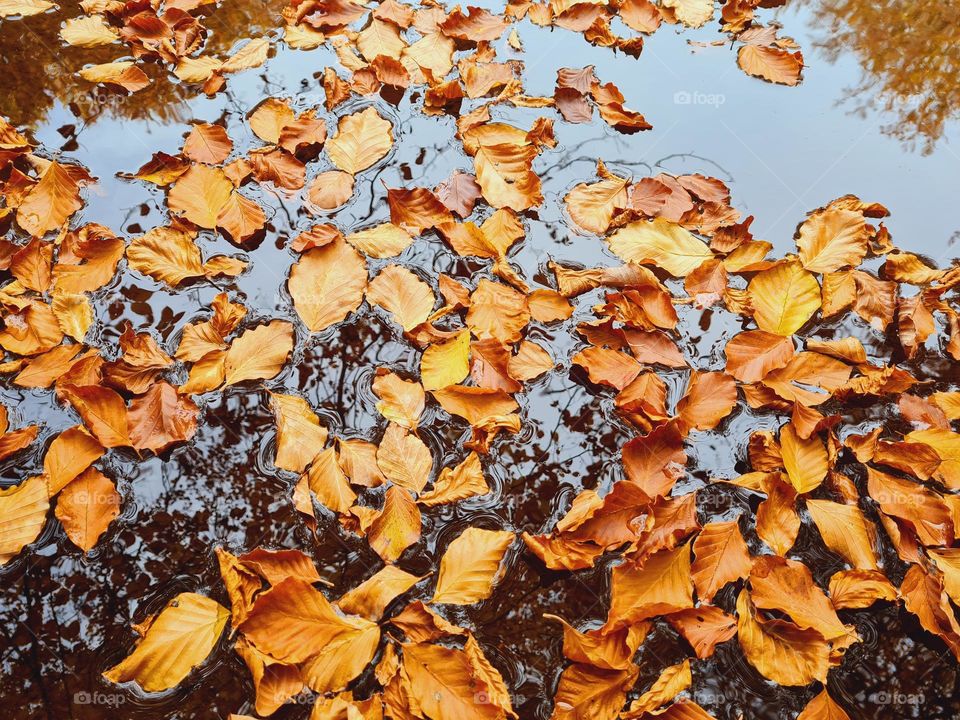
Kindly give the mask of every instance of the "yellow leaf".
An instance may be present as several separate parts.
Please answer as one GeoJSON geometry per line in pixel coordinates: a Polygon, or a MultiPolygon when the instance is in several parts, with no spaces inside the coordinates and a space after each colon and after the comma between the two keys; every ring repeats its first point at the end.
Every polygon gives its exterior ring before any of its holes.
{"type": "Polygon", "coordinates": [[[104,673],[105,678],[115,683],[136,681],[144,691],[149,693],[160,692],[175,687],[186,678],[190,671],[205,660],[217,643],[230,616],[228,610],[209,598],[195,593],[180,593],[150,623],[134,652],[114,667],[104,673]]]}
{"type": "Polygon", "coordinates": [[[266,62],[270,46],[269,40],[265,38],[255,38],[247,42],[238,50],[224,61],[220,69],[225,73],[237,72],[261,66],[266,62]]]}
{"type": "Polygon", "coordinates": [[[689,545],[683,545],[674,549],[663,550],[649,557],[640,568],[628,560],[613,569],[611,583],[611,600],[608,624],[634,623],[648,618],[686,608],[693,607],[692,595],[693,591],[689,545]]]}
{"type": "Polygon", "coordinates": [[[802,53],[798,51],[792,53],[782,48],[748,44],[742,46],[738,52],[737,62],[740,68],[749,75],[767,80],[771,82],[791,86],[797,85],[800,81],[800,74],[804,66],[802,53]]]}
{"type": "Polygon", "coordinates": [[[103,15],[92,15],[67,19],[60,33],[61,38],[69,45],[88,48],[109,44],[116,42],[119,38],[117,30],[107,24],[103,15]]]}
{"type": "Polygon", "coordinates": [[[323,448],[329,434],[305,399],[300,396],[270,393],[270,402],[277,426],[277,449],[274,463],[276,467],[294,472],[302,472],[323,448]]]}
{"type": "Polygon", "coordinates": [[[628,712],[624,717],[639,717],[651,712],[674,699],[678,694],[689,688],[692,682],[692,677],[689,660],[685,660],[681,663],[665,668],[650,689],[630,704],[628,712]]]}
{"type": "Polygon", "coordinates": [[[482,278],[471,296],[471,304],[467,313],[466,322],[477,338],[482,339],[492,338],[504,344],[511,344],[520,340],[522,331],[531,318],[525,295],[505,285],[482,278]]]}
{"type": "Polygon", "coordinates": [[[407,44],[400,35],[400,30],[395,24],[374,18],[366,28],[359,33],[356,42],[357,48],[361,54],[368,62],[373,62],[379,55],[399,59],[407,44]]]}
{"type": "Polygon", "coordinates": [[[850,720],[849,716],[829,695],[824,688],[819,694],[812,698],[801,713],[797,716],[797,720],[850,720]]]}
{"type": "Polygon", "coordinates": [[[325,211],[333,210],[343,205],[349,201],[354,191],[354,175],[338,170],[331,170],[319,174],[311,182],[307,191],[308,202],[317,209],[325,211]]]}
{"type": "Polygon", "coordinates": [[[79,168],[52,161],[42,173],[39,181],[27,194],[17,209],[17,221],[22,228],[35,237],[41,237],[51,230],[60,227],[69,220],[70,216],[83,206],[79,194],[80,188],[74,171],[79,168]]]}
{"type": "Polygon", "coordinates": [[[64,334],[83,344],[87,333],[94,320],[94,313],[88,297],[84,294],[55,291],[51,303],[51,308],[64,334]]]}
{"type": "Polygon", "coordinates": [[[806,506],[825,543],[829,549],[843,558],[854,568],[872,570],[878,569],[873,543],[875,531],[872,523],[868,522],[859,508],[855,505],[848,505],[820,499],[807,499],[806,506]]]}
{"type": "Polygon", "coordinates": [[[707,523],[697,536],[693,545],[695,557],[691,570],[692,578],[697,590],[698,597],[704,601],[711,602],[718,591],[728,583],[747,576],[752,565],[750,554],[736,521],[707,523]]]}
{"type": "Polygon", "coordinates": [[[69,401],[80,416],[87,427],[104,447],[131,446],[126,405],[121,396],[110,388],[98,385],[65,385],[60,388],[61,395],[69,401]]]}
{"type": "Polygon", "coordinates": [[[756,275],[749,284],[748,288],[756,322],[761,330],[783,336],[791,335],[802,327],[820,307],[821,301],[820,287],[814,276],[795,261],[781,263],[756,275]]]}
{"type": "Polygon", "coordinates": [[[49,506],[46,482],[43,477],[32,477],[17,485],[0,490],[0,565],[4,565],[20,553],[24,546],[34,541],[39,535],[46,521],[46,514],[49,506]]]}
{"type": "Polygon", "coordinates": [[[398,255],[413,242],[413,237],[400,227],[392,223],[384,223],[346,235],[346,240],[359,251],[370,257],[381,259],[398,255]]]}
{"type": "Polygon", "coordinates": [[[157,227],[140,236],[133,239],[127,249],[127,256],[130,267],[146,275],[175,287],[186,279],[204,275],[200,250],[194,242],[193,234],[186,231],[167,227],[157,227]]]}
{"type": "Polygon", "coordinates": [[[338,462],[335,449],[331,446],[316,455],[307,473],[307,478],[310,490],[316,495],[320,503],[334,512],[345,514],[349,512],[356,499],[356,495],[350,487],[348,480],[338,462]]]}
{"type": "Polygon", "coordinates": [[[251,128],[256,135],[267,143],[278,144],[281,133],[286,126],[294,122],[297,117],[287,101],[275,98],[268,98],[259,105],[254,110],[250,115],[248,120],[251,128]]]}
{"type": "Polygon", "coordinates": [[[624,669],[604,669],[585,663],[576,663],[567,667],[561,675],[554,701],[555,710],[551,720],[614,720],[619,716],[625,702],[627,692],[635,683],[640,670],[635,666],[624,669]]]}
{"type": "Polygon", "coordinates": [[[36,15],[58,6],[45,0],[0,0],[0,17],[20,16],[24,17],[36,15]]]}
{"type": "Polygon", "coordinates": [[[203,228],[212,229],[216,227],[218,218],[230,199],[233,189],[233,185],[221,169],[203,165],[193,165],[171,187],[168,198],[168,205],[171,211],[182,215],[195,224],[203,228]]]}
{"type": "Polygon", "coordinates": [[[225,383],[231,385],[248,380],[269,379],[279,373],[293,348],[293,327],[289,322],[274,320],[269,323],[246,331],[234,340],[226,354],[224,367],[225,383]]]}
{"type": "Polygon", "coordinates": [[[478,702],[477,697],[486,690],[486,685],[480,681],[468,656],[463,650],[422,643],[403,645],[403,669],[410,682],[405,687],[424,716],[437,720],[494,720],[505,717],[497,705],[487,702],[478,702]]]}
{"type": "Polygon", "coordinates": [[[510,376],[519,381],[528,381],[536,378],[552,369],[555,365],[553,358],[542,346],[532,341],[522,340],[518,348],[517,354],[510,357],[508,364],[508,369],[510,376]]]}
{"type": "Polygon", "coordinates": [[[438,390],[461,382],[469,374],[470,330],[464,329],[448,340],[432,344],[424,350],[421,360],[421,375],[423,386],[426,390],[438,390]]]}
{"type": "Polygon", "coordinates": [[[943,576],[944,589],[950,598],[956,603],[960,603],[960,548],[937,549],[931,548],[927,551],[943,576]]]}
{"type": "Polygon", "coordinates": [[[377,463],[384,475],[398,485],[415,493],[421,492],[428,480],[432,469],[433,461],[430,451],[421,439],[397,425],[391,423],[385,432],[377,451],[377,463]]]}
{"type": "Polygon", "coordinates": [[[386,562],[391,563],[396,561],[408,547],[419,541],[421,534],[421,515],[416,503],[412,499],[408,491],[399,486],[395,485],[387,489],[383,509],[371,522],[367,534],[370,547],[386,562]]]}
{"type": "Polygon", "coordinates": [[[673,276],[684,277],[694,271],[706,260],[713,258],[713,254],[709,247],[681,226],[663,218],[657,218],[651,221],[642,221],[630,223],[619,230],[607,239],[611,251],[624,261],[640,264],[651,264],[662,268],[673,276]]]}
{"type": "Polygon", "coordinates": [[[817,631],[810,629],[801,629],[788,621],[777,619],[760,622],[756,616],[756,610],[746,589],[740,592],[737,600],[738,634],[739,643],[748,661],[765,677],[781,685],[792,686],[802,686],[818,680],[825,683],[829,667],[830,647],[817,631]]]}
{"type": "Polygon", "coordinates": [[[788,423],[781,428],[780,435],[781,451],[784,465],[790,482],[799,494],[808,493],[818,487],[825,477],[828,469],[828,455],[822,440],[814,434],[805,440],[798,436],[792,423],[788,423]]]}
{"type": "Polygon", "coordinates": [[[436,589],[431,602],[436,603],[463,605],[473,604],[491,596],[494,585],[503,572],[501,564],[508,549],[514,540],[514,533],[507,531],[491,531],[469,526],[465,531],[449,544],[441,560],[436,589]]]}
{"type": "Polygon", "coordinates": [[[464,418],[473,426],[479,426],[491,419],[514,412],[519,407],[512,396],[501,390],[455,385],[440,390],[432,391],[433,396],[446,412],[464,418]]]}
{"type": "Polygon", "coordinates": [[[421,578],[406,572],[393,565],[387,565],[372,576],[342,596],[336,603],[343,612],[364,617],[373,621],[378,621],[387,607],[392,601],[415,585],[421,578]]]}
{"type": "Polygon", "coordinates": [[[381,116],[374,107],[370,106],[359,112],[341,117],[339,122],[337,135],[329,140],[326,146],[331,162],[339,169],[354,175],[370,167],[381,159],[389,152],[393,145],[392,124],[381,116]]]}
{"type": "Polygon", "coordinates": [[[79,75],[85,80],[94,83],[118,85],[130,92],[135,92],[148,86],[150,81],[147,75],[133,61],[119,61],[90,66],[79,71],[79,75]]]}
{"type": "Polygon", "coordinates": [[[257,649],[282,662],[292,664],[305,663],[302,667],[304,678],[314,691],[323,692],[340,690],[363,670],[373,657],[380,637],[379,629],[375,623],[360,617],[344,617],[338,614],[328,600],[308,582],[298,578],[288,577],[258,596],[249,614],[238,628],[257,649]]]}
{"type": "Polygon", "coordinates": [[[615,211],[626,207],[627,201],[626,187],[629,179],[613,175],[594,183],[581,183],[574,187],[564,198],[569,213],[574,222],[582,228],[593,233],[602,234],[608,229],[615,211]]]}
{"type": "Polygon", "coordinates": [[[713,17],[714,11],[714,0],[663,0],[662,5],[671,10],[679,21],[688,26],[696,28],[701,27],[713,17]]]}
{"type": "Polygon", "coordinates": [[[79,475],[104,453],[104,447],[80,425],[65,429],[50,444],[42,461],[50,498],[52,497],[79,475]]]}
{"type": "Polygon", "coordinates": [[[430,286],[407,268],[397,265],[388,265],[370,283],[365,297],[369,303],[378,305],[394,315],[395,320],[408,332],[425,322],[432,312],[436,299],[430,286]]]}
{"type": "Polygon", "coordinates": [[[209,123],[199,123],[194,125],[183,146],[182,153],[195,162],[215,165],[223,162],[231,152],[233,145],[223,126],[209,123]]]}
{"type": "Polygon", "coordinates": [[[431,506],[450,503],[478,495],[486,494],[489,490],[483,472],[479,457],[475,452],[471,452],[465,460],[454,468],[444,468],[431,490],[419,496],[418,502],[426,506],[431,506]]]}

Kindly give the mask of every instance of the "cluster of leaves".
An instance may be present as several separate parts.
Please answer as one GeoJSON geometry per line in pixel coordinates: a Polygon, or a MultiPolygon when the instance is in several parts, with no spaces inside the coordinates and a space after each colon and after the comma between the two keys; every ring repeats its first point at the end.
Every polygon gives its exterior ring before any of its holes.
{"type": "MultiPolygon", "coordinates": [[[[609,566],[610,597],[603,625],[581,629],[558,617],[567,661],[554,697],[554,717],[708,719],[709,712],[684,696],[697,666],[689,660],[670,667],[643,691],[635,656],[656,621],[674,627],[700,662],[734,638],[759,674],[786,687],[822,683],[859,637],[837,612],[899,602],[960,658],[960,550],[956,549],[960,480],[960,393],[923,384],[907,366],[944,352],[949,362],[960,359],[956,269],[940,270],[895,247],[882,223],[886,208],[847,195],[809,214],[796,231],[796,252],[771,258],[772,243],[754,237],[722,181],[701,175],[622,177],[603,165],[562,199],[573,226],[601,240],[622,265],[583,268],[555,261],[535,288],[510,261],[526,238],[525,218],[546,201],[535,162],[555,147],[554,122],[590,122],[594,112],[617,133],[651,128],[614,85],[601,83],[591,68],[560,68],[553,97],[525,96],[518,63],[497,62],[494,43],[520,18],[582,31],[589,41],[637,53],[641,44],[612,35],[613,14],[634,30],[653,31],[663,19],[698,26],[711,19],[713,2],[510,3],[504,13],[385,1],[370,9],[345,0],[301,0],[286,8],[285,42],[295,47],[332,46],[349,78],[328,67],[323,74],[324,106],[297,110],[293,101],[270,97],[251,110],[246,122],[262,145],[240,153],[222,125],[197,122],[177,155],[159,153],[128,178],[164,189],[169,222],[125,241],[98,224],[74,222],[91,175],[81,166],[42,157],[16,127],[0,123],[1,220],[10,232],[0,243],[3,371],[15,386],[47,391],[80,421],[57,434],[43,452],[43,473],[0,492],[0,562],[7,563],[40,536],[51,508],[76,546],[91,550],[119,512],[120,495],[96,465],[107,452],[158,454],[192,440],[206,394],[268,383],[295,357],[298,338],[345,323],[366,304],[419,353],[419,373],[377,367],[370,385],[386,427],[377,442],[333,437],[301,395],[269,392],[277,429],[275,466],[290,477],[290,499],[314,531],[318,512],[369,544],[384,566],[357,587],[320,591],[324,578],[300,550],[216,551],[229,608],[202,594],[184,593],[137,627],[138,646],[105,676],[156,693],[178,685],[214,651],[227,625],[256,687],[255,711],[266,716],[306,689],[317,695],[312,718],[515,718],[507,686],[469,628],[451,623],[447,607],[480,604],[519,556],[565,574],[609,566]],[[291,320],[254,318],[239,298],[226,291],[165,350],[148,329],[123,328],[115,347],[87,347],[98,295],[122,264],[171,288],[243,274],[248,258],[202,254],[197,238],[217,232],[246,250],[271,229],[252,188],[301,201],[310,216],[333,214],[353,198],[357,179],[388,161],[398,133],[370,97],[415,86],[424,115],[454,114],[466,164],[437,186],[386,188],[389,221],[357,229],[316,221],[289,242],[291,320]],[[637,433],[622,449],[622,477],[609,487],[583,490],[554,525],[537,533],[469,527],[447,544],[434,579],[399,567],[421,536],[424,514],[488,493],[484,457],[522,428],[524,389],[559,363],[574,365],[637,433]],[[777,418],[778,430],[751,433],[745,474],[710,481],[761,498],[755,514],[700,524],[697,492],[687,481],[688,449],[742,408],[777,418]],[[466,281],[400,263],[397,256],[426,236],[484,268],[466,281]],[[682,319],[708,312],[727,315],[741,324],[719,358],[683,345],[682,319]],[[812,568],[789,555],[805,522],[846,566],[818,584],[812,568]],[[439,462],[421,435],[428,421],[469,427],[457,462],[439,462]],[[565,322],[575,315],[580,344],[569,359],[529,337],[532,328],[565,322]],[[915,429],[903,435],[886,422],[863,434],[857,409],[884,402],[915,429]],[[498,106],[554,110],[523,128],[493,118],[498,106]],[[837,329],[852,325],[889,341],[879,352],[837,329]],[[358,95],[369,101],[340,115],[330,138],[323,116],[358,95]],[[378,690],[358,699],[350,685],[370,668],[378,690]],[[667,385],[679,373],[686,383],[680,398],[667,385]]],[[[232,62],[195,58],[202,33],[190,7],[97,6],[103,17],[64,29],[68,40],[113,29],[137,54],[184,66],[213,92],[232,62]]],[[[756,3],[730,0],[721,10],[724,27],[741,41],[740,66],[768,79],[797,82],[802,63],[770,30],[751,25],[756,3]]],[[[0,459],[35,443],[38,425],[9,430],[4,408],[0,459]]],[[[803,720],[847,717],[824,690],[801,713],[803,720]]],[[[514,27],[506,43],[522,47],[514,27]]]]}
{"type": "MultiPolygon", "coordinates": [[[[282,42],[292,49],[312,49],[329,42],[337,50],[344,66],[355,74],[351,83],[373,89],[381,83],[404,89],[412,83],[429,83],[439,95],[453,88],[441,79],[451,71],[454,48],[465,43],[483,46],[500,38],[514,24],[526,19],[536,26],[560,28],[580,34],[590,43],[640,57],[644,39],[666,23],[700,29],[718,15],[715,0],[630,0],[563,2],[532,2],[528,0],[507,0],[502,16],[474,6],[448,13],[441,4],[427,4],[417,12],[400,2],[383,3],[372,11],[351,0],[295,0],[285,9],[282,42]],[[358,33],[351,26],[369,16],[371,21],[358,33]],[[618,22],[631,33],[622,37],[613,29],[618,22]],[[418,39],[404,37],[411,29],[416,31],[418,39]]],[[[79,5],[85,14],[65,20],[60,37],[69,45],[88,48],[122,43],[136,60],[120,60],[88,66],[78,71],[84,80],[136,93],[152,82],[142,66],[149,62],[167,65],[178,79],[212,95],[224,88],[226,75],[262,66],[269,56],[272,43],[269,37],[255,38],[222,59],[203,52],[208,31],[203,22],[216,5],[210,0],[179,0],[161,3],[132,3],[119,0],[82,0],[79,5]]],[[[748,75],[791,86],[800,82],[804,58],[792,39],[778,36],[776,25],[763,26],[756,19],[757,9],[782,6],[787,0],[725,0],[719,10],[720,28],[738,48],[737,64],[748,75]]],[[[508,64],[489,63],[482,52],[459,66],[459,72],[471,98],[486,94],[493,86],[509,84],[513,74],[508,64]]],[[[37,15],[58,7],[48,0],[1,0],[0,17],[37,15]]],[[[523,49],[515,26],[507,39],[513,49],[523,49]]]]}

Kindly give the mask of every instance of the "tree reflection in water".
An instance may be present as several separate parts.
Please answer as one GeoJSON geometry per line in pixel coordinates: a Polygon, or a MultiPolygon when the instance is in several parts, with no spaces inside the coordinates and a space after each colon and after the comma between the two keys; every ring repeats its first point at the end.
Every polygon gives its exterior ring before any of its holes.
{"type": "Polygon", "coordinates": [[[885,132],[929,154],[943,135],[948,122],[960,114],[960,3],[954,1],[916,0],[905,2],[898,0],[821,0],[818,14],[827,26],[816,45],[834,62],[847,53],[854,53],[861,68],[861,82],[848,89],[843,102],[849,103],[861,114],[878,111],[895,118],[883,126],[885,132]]]}
{"type": "MultiPolygon", "coordinates": [[[[56,104],[61,102],[80,122],[89,123],[102,119],[149,119],[165,123],[184,122],[190,119],[185,103],[200,92],[195,86],[183,86],[166,66],[139,60],[139,65],[153,81],[149,86],[133,94],[94,85],[78,76],[77,71],[88,65],[111,62],[129,57],[129,48],[119,43],[88,48],[66,46],[59,35],[63,20],[84,15],[78,3],[71,1],[60,3],[59,10],[17,20],[3,20],[0,29],[0,56],[4,69],[3,92],[0,101],[0,113],[15,125],[33,127],[45,121],[56,104]]],[[[274,34],[281,22],[280,13],[284,3],[279,0],[230,0],[200,18],[208,33],[203,53],[218,56],[226,55],[239,40],[274,34]]]]}

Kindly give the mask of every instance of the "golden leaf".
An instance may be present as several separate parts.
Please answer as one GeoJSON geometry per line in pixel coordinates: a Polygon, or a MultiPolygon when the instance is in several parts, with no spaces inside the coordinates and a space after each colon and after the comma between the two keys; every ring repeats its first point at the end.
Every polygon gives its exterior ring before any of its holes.
{"type": "Polygon", "coordinates": [[[168,205],[171,211],[182,215],[201,228],[214,229],[221,213],[227,205],[233,191],[233,185],[221,169],[203,165],[193,165],[171,187],[168,198],[168,205]]]}
{"type": "Polygon", "coordinates": [[[68,166],[54,161],[49,163],[41,175],[39,181],[29,192],[17,208],[17,221],[21,228],[35,237],[41,237],[51,230],[58,228],[66,223],[74,212],[82,207],[77,169],[85,176],[85,172],[74,166],[68,166]]]}
{"type": "Polygon", "coordinates": [[[367,534],[370,546],[384,561],[390,563],[395,562],[408,547],[419,541],[421,534],[421,516],[418,508],[408,491],[399,486],[395,485],[387,489],[383,509],[370,523],[367,534]]]}
{"type": "Polygon", "coordinates": [[[0,490],[0,565],[4,565],[20,553],[24,546],[34,541],[39,535],[45,524],[48,507],[48,496],[46,483],[43,477],[31,477],[19,484],[0,490]]]}
{"type": "Polygon", "coordinates": [[[747,660],[765,677],[781,685],[792,686],[802,686],[818,680],[825,683],[829,667],[829,646],[819,633],[811,629],[804,630],[789,622],[782,620],[759,621],[749,593],[744,588],[737,599],[738,638],[747,660]]]}
{"type": "Polygon", "coordinates": [[[460,331],[452,338],[442,342],[434,343],[424,350],[421,360],[421,376],[424,389],[429,390],[439,390],[461,382],[469,372],[470,338],[470,331],[465,329],[460,331]]]}
{"type": "Polygon", "coordinates": [[[741,47],[738,52],[737,61],[739,66],[749,75],[767,80],[774,83],[795,86],[800,82],[800,74],[804,66],[802,53],[798,51],[791,53],[786,50],[776,47],[749,44],[741,47]]]}
{"type": "Polygon", "coordinates": [[[299,396],[274,393],[270,393],[270,402],[277,426],[277,448],[274,463],[278,468],[299,473],[303,471],[323,448],[326,443],[328,432],[306,400],[299,396]]]}
{"type": "Polygon", "coordinates": [[[387,565],[372,576],[342,596],[336,604],[343,612],[364,617],[375,622],[379,620],[389,604],[416,584],[421,578],[406,572],[393,565],[387,565]]]}
{"type": "Polygon", "coordinates": [[[781,428],[780,435],[781,453],[789,481],[800,494],[808,493],[818,487],[825,477],[828,469],[828,457],[826,448],[820,438],[814,435],[804,440],[799,437],[792,423],[788,423],[781,428]]]}
{"type": "Polygon", "coordinates": [[[113,519],[119,514],[122,499],[111,480],[94,468],[89,468],[63,488],[58,497],[55,515],[64,527],[66,534],[75,545],[87,552],[92,550],[113,519]]]}
{"type": "Polygon", "coordinates": [[[413,243],[413,237],[400,227],[392,223],[383,223],[375,226],[354,232],[346,236],[346,240],[359,251],[370,257],[381,259],[398,255],[413,243]]]}
{"type": "Polygon", "coordinates": [[[378,368],[372,384],[373,392],[381,399],[377,404],[377,411],[389,421],[396,424],[409,429],[415,429],[419,423],[420,417],[423,411],[425,402],[424,388],[417,382],[404,380],[395,374],[383,368],[378,368]]]}
{"type": "Polygon", "coordinates": [[[693,548],[695,559],[691,568],[691,574],[700,600],[708,602],[712,601],[717,592],[728,583],[745,577],[749,574],[752,564],[750,554],[736,521],[712,522],[704,526],[694,541],[693,548]]]}
{"type": "Polygon", "coordinates": [[[756,275],[751,281],[748,288],[756,322],[761,330],[784,336],[789,336],[801,328],[821,306],[820,287],[813,275],[807,271],[797,262],[783,262],[756,275]]]}
{"type": "Polygon", "coordinates": [[[147,624],[141,640],[131,655],[103,674],[106,679],[116,683],[136,681],[144,691],[149,693],[160,692],[175,687],[186,678],[190,671],[205,660],[216,645],[230,616],[228,610],[209,598],[195,593],[181,593],[147,624]]]}
{"type": "Polygon", "coordinates": [[[651,221],[633,222],[620,229],[607,239],[611,251],[624,261],[640,264],[651,264],[664,269],[672,275],[680,277],[688,275],[700,266],[704,261],[713,257],[713,253],[708,246],[678,224],[662,218],[656,218],[651,221]]]}
{"type": "Polygon", "coordinates": [[[492,593],[494,585],[502,574],[502,561],[515,536],[510,531],[493,531],[469,527],[448,545],[441,560],[436,589],[431,602],[444,604],[469,605],[488,598],[492,593]]]}
{"type": "Polygon", "coordinates": [[[874,545],[875,529],[856,505],[846,505],[822,499],[806,499],[806,506],[826,545],[830,550],[839,555],[854,568],[870,570],[878,569],[874,545]]]}
{"type": "Polygon", "coordinates": [[[279,319],[266,324],[247,330],[234,340],[227,352],[224,363],[225,384],[230,385],[249,380],[270,379],[280,372],[293,348],[293,325],[279,319]]]}
{"type": "Polygon", "coordinates": [[[393,146],[392,124],[381,116],[374,107],[370,106],[359,112],[341,117],[339,122],[337,135],[329,140],[326,146],[331,162],[339,169],[354,175],[372,166],[386,155],[393,146]]]}
{"type": "Polygon", "coordinates": [[[800,262],[807,271],[818,273],[834,272],[848,266],[858,266],[866,254],[868,247],[869,231],[862,213],[839,209],[830,209],[811,215],[800,227],[797,238],[800,262]]]}
{"type": "Polygon", "coordinates": [[[418,502],[429,507],[441,504],[447,504],[478,495],[486,494],[489,490],[483,472],[479,457],[475,452],[471,452],[466,459],[454,468],[444,468],[429,492],[423,493],[418,497],[418,502]]]}
{"type": "Polygon", "coordinates": [[[311,332],[317,332],[341,321],[361,305],[368,278],[366,264],[362,256],[340,238],[325,245],[309,250],[291,268],[288,286],[296,310],[311,332]]]}
{"type": "Polygon", "coordinates": [[[119,38],[118,31],[107,23],[102,15],[92,15],[67,19],[59,34],[68,45],[87,48],[115,43],[119,38]]]}
{"type": "Polygon", "coordinates": [[[428,319],[433,309],[436,299],[430,286],[407,268],[397,265],[389,265],[380,272],[369,284],[365,297],[369,303],[378,305],[391,313],[404,330],[409,332],[428,319]]]}
{"type": "Polygon", "coordinates": [[[387,428],[382,439],[376,455],[378,465],[385,476],[396,484],[415,493],[421,492],[429,478],[433,463],[431,452],[419,437],[392,423],[387,428]]]}
{"type": "Polygon", "coordinates": [[[663,0],[663,6],[671,10],[678,20],[688,26],[696,28],[702,26],[712,18],[714,13],[714,4],[713,0],[663,0]]]}
{"type": "Polygon", "coordinates": [[[199,123],[194,125],[183,146],[183,154],[195,162],[214,165],[222,163],[232,151],[233,145],[223,126],[207,123],[199,123]]]}

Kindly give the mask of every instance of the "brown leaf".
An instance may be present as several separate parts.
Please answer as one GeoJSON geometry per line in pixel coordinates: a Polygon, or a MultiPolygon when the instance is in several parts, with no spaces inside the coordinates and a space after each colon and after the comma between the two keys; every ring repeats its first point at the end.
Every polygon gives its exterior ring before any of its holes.
{"type": "Polygon", "coordinates": [[[152,386],[145,395],[134,398],[131,402],[127,417],[128,419],[131,444],[138,450],[149,449],[159,454],[174,444],[187,441],[195,434],[199,409],[193,401],[178,394],[176,387],[165,382],[161,382],[152,386]]]}
{"type": "Polygon", "coordinates": [[[183,154],[195,162],[216,165],[222,163],[229,155],[233,147],[232,142],[227,135],[226,130],[222,126],[206,123],[199,123],[194,125],[183,146],[183,154]]]}
{"type": "Polygon", "coordinates": [[[112,481],[94,468],[88,468],[63,488],[58,497],[55,514],[73,543],[86,552],[92,550],[113,519],[119,514],[122,500],[112,481]]]}

